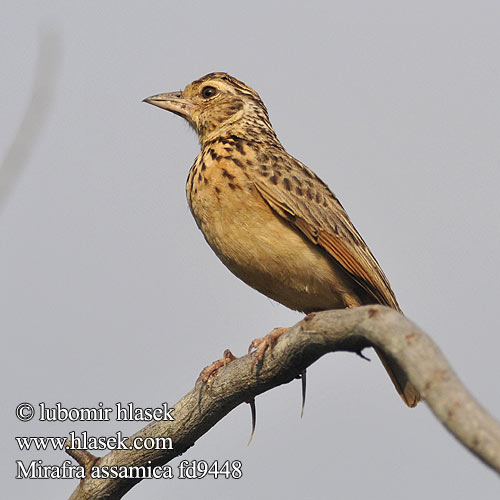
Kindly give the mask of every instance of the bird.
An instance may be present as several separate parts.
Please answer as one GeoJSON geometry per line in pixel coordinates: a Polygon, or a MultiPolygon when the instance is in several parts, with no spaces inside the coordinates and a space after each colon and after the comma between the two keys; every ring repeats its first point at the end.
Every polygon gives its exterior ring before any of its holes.
{"type": "MultiPolygon", "coordinates": [[[[187,200],[194,219],[210,247],[230,271],[249,286],[289,308],[307,314],[324,310],[349,308],[370,304],[382,304],[402,312],[388,280],[366,243],[358,233],[340,202],[327,185],[308,167],[288,153],[280,142],[272,126],[267,109],[257,91],[225,72],[212,72],[190,83],[181,91],[162,93],[146,98],[145,102],[171,112],[185,119],[198,135],[201,150],[189,171],[186,186],[187,200]]],[[[376,350],[403,401],[410,407],[415,407],[421,396],[394,360],[376,350]]],[[[271,335],[253,342],[251,347],[257,347],[260,359],[285,329],[274,329],[271,335]]]]}

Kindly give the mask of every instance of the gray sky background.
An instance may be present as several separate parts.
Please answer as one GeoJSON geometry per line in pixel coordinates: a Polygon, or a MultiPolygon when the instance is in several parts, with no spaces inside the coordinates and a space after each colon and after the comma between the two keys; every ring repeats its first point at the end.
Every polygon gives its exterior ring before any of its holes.
{"type": "MultiPolygon", "coordinates": [[[[4,498],[66,499],[77,483],[71,480],[14,480],[16,459],[60,465],[67,457],[63,452],[20,452],[13,436],[66,436],[71,430],[107,437],[119,430],[131,435],[142,423],[17,422],[13,412],[21,401],[79,407],[133,402],[140,407],[174,402],[191,389],[200,370],[228,348],[243,355],[250,341],[277,326],[292,325],[302,317],[258,294],[230,274],[210,250],[189,214],[184,189],[188,170],[199,149],[195,135],[181,119],[140,102],[146,95],[179,89],[209,71],[227,71],[256,89],[266,104],[278,135],[287,150],[317,172],[338,196],[386,272],[406,314],[434,338],[472,393],[495,415],[500,418],[500,346],[498,308],[500,293],[500,58],[499,5],[497,1],[349,2],[211,2],[99,1],[3,1],[0,40],[2,66],[0,151],[6,157],[37,85],[41,96],[54,95],[49,107],[30,107],[31,127],[43,123],[39,136],[27,135],[20,151],[33,147],[0,212],[0,303],[3,444],[1,449],[4,498]],[[49,35],[45,64],[45,81],[34,84],[39,46],[49,35]]],[[[374,361],[370,364],[351,354],[332,354],[310,368],[308,399],[304,418],[300,420],[300,381],[279,388],[257,398],[258,421],[255,439],[249,447],[250,413],[247,405],[237,408],[181,457],[188,460],[242,460],[244,477],[239,480],[145,480],[126,495],[126,499],[209,498],[403,498],[498,499],[499,478],[456,442],[422,403],[415,411],[404,407],[374,354],[366,352],[374,361]]]]}

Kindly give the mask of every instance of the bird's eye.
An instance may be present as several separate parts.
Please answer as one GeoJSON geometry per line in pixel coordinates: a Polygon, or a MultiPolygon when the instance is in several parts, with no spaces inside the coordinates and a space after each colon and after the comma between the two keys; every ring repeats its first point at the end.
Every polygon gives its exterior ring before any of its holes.
{"type": "Polygon", "coordinates": [[[216,95],[217,94],[217,90],[215,87],[211,86],[206,86],[202,89],[201,93],[203,97],[207,99],[216,95]]]}

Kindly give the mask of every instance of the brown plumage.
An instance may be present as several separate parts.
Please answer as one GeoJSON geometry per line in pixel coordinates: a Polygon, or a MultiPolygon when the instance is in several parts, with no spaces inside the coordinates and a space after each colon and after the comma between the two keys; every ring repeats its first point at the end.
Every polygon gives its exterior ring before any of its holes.
{"type": "MultiPolygon", "coordinates": [[[[307,313],[315,311],[379,303],[400,310],[387,278],[366,244],[354,227],[339,201],[325,183],[311,170],[286,152],[274,132],[265,106],[257,93],[239,80],[224,73],[211,73],[189,84],[184,91],[152,96],[144,101],[179,115],[186,119],[198,133],[201,151],[190,170],[186,186],[189,205],[195,219],[210,246],[222,261],[235,275],[260,292],[290,308],[307,313]]],[[[415,406],[419,399],[419,394],[392,360],[386,359],[378,352],[398,391],[408,406],[415,406]]]]}

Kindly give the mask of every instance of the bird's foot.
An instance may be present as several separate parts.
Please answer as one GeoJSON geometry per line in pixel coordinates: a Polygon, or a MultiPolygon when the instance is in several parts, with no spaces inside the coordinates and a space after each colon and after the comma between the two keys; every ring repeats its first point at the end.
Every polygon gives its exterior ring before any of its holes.
{"type": "Polygon", "coordinates": [[[264,358],[265,353],[268,348],[272,351],[272,349],[279,338],[288,328],[274,328],[270,333],[263,337],[253,340],[249,347],[248,352],[250,353],[255,348],[254,359],[252,364],[252,368],[264,358]]]}
{"type": "Polygon", "coordinates": [[[219,369],[225,366],[238,358],[232,354],[232,352],[228,349],[226,349],[223,354],[223,358],[215,361],[210,365],[204,368],[197,379],[196,383],[200,382],[206,383],[212,376],[216,374],[219,369]]]}

